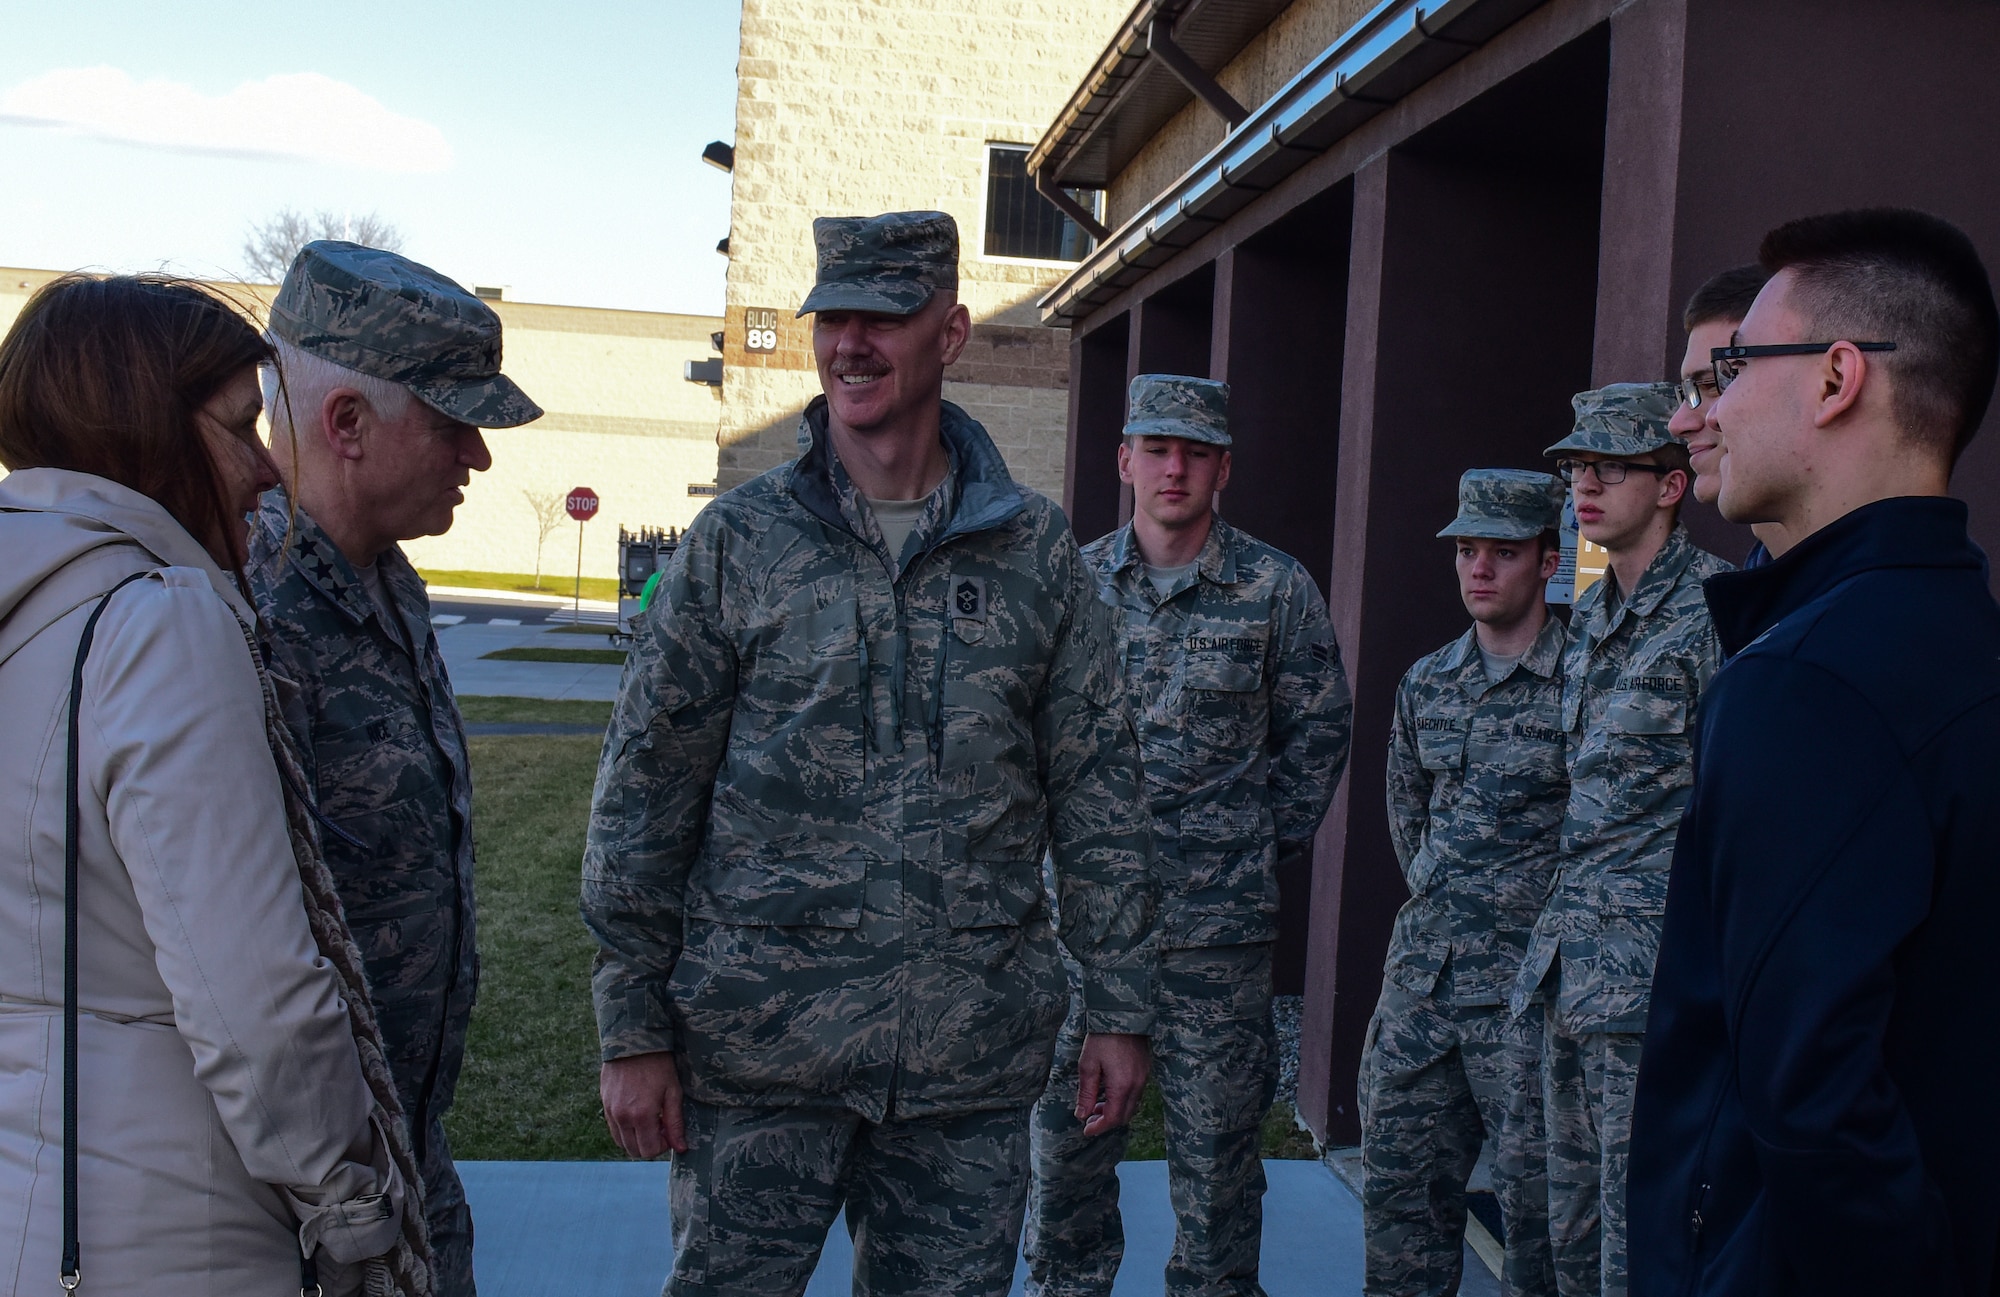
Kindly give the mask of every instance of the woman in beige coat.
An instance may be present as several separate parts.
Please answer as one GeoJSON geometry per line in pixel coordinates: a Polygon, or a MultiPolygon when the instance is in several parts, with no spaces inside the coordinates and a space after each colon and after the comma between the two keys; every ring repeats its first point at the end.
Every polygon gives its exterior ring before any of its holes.
{"type": "Polygon", "coordinates": [[[62,1230],[65,785],[70,679],[84,622],[114,586],[140,572],[106,602],[82,676],[79,740],[79,1103],[81,1294],[249,1295],[299,1292],[302,1253],[311,1256],[329,1293],[360,1286],[363,1267],[403,1252],[403,1292],[428,1291],[420,1229],[410,1241],[396,1127],[363,1069],[373,1022],[347,992],[338,906],[313,918],[310,829],[281,782],[284,754],[267,745],[268,682],[251,647],[255,614],[240,584],[248,512],[277,477],[256,433],[263,340],[234,308],[195,286],[158,277],[61,280],[36,294],[0,349],[0,511],[0,1153],[0,1292],[55,1292],[62,1230]]]}

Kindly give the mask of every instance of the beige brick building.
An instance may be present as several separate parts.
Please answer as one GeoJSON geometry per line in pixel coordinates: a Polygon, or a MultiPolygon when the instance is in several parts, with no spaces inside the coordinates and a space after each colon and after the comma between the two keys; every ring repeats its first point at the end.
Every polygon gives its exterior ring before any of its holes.
{"type": "MultiPolygon", "coordinates": [[[[684,379],[685,362],[714,359],[711,336],[723,323],[715,317],[559,306],[491,300],[503,323],[504,368],[547,412],[526,427],[485,433],[494,461],[491,471],[473,476],[450,533],[404,544],[413,562],[425,569],[512,573],[534,572],[540,530],[529,494],[562,495],[578,485],[594,488],[603,502],[598,516],[584,529],[584,575],[608,577],[616,573],[618,526],[686,526],[709,496],[715,477],[719,389],[684,379]]],[[[0,333],[9,327],[33,290],[58,275],[55,271],[0,268],[0,333]]],[[[542,569],[559,577],[577,569],[577,525],[565,518],[543,543],[542,569]]],[[[270,285],[220,285],[260,311],[276,292],[270,285]]]]}
{"type": "Polygon", "coordinates": [[[938,208],[955,216],[961,231],[961,296],[975,323],[964,357],[948,372],[945,394],[985,424],[1020,481],[1055,497],[1063,493],[1069,331],[1042,325],[1034,301],[1073,267],[1074,257],[993,254],[1009,240],[989,237],[989,210],[1007,199],[1008,166],[1020,164],[1124,16],[1130,0],[743,0],[718,479],[724,490],[795,456],[797,415],[817,390],[807,321],[792,318],[814,278],[813,216],[938,208]],[[751,330],[774,332],[769,351],[749,350],[751,330]]]}

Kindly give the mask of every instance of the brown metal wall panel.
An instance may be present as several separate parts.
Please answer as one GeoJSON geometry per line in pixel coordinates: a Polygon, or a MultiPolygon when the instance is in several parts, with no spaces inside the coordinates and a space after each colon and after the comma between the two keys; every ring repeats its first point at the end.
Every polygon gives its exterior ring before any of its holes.
{"type": "Polygon", "coordinates": [[[1314,941],[1309,956],[1300,1110],[1321,1140],[1338,1145],[1358,1138],[1353,1083],[1394,912],[1407,897],[1386,831],[1384,765],[1395,688],[1409,664],[1464,632],[1448,546],[1434,534],[1454,513],[1457,476],[1469,466],[1542,467],[1542,449],[1570,428],[1569,396],[1589,383],[1598,257],[1599,137],[1575,123],[1603,122],[1606,42],[1600,28],[1373,164],[1357,178],[1332,582],[1335,616],[1357,695],[1354,755],[1341,801],[1318,837],[1313,885],[1314,941]]]}
{"type": "MultiPolygon", "coordinates": [[[[1210,374],[1231,383],[1232,477],[1220,511],[1259,538],[1300,559],[1325,592],[1331,567],[1352,185],[1343,184],[1323,193],[1258,238],[1225,252],[1218,261],[1210,374]]],[[[1309,940],[1312,863],[1310,854],[1279,863],[1280,930],[1274,967],[1279,994],[1302,994],[1309,940]]]]}
{"type": "Polygon", "coordinates": [[[1124,420],[1130,329],[1129,319],[1122,317],[1076,337],[1072,343],[1072,382],[1070,400],[1070,434],[1067,445],[1064,507],[1079,543],[1085,543],[1119,526],[1121,485],[1116,472],[1115,449],[1124,420]]]}

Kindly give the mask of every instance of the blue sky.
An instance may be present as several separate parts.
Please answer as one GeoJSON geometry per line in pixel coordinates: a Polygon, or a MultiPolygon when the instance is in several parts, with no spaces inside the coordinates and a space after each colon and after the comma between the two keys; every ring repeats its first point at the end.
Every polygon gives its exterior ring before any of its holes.
{"type": "Polygon", "coordinates": [[[720,314],[725,263],[712,249],[728,230],[728,176],[698,160],[707,141],[733,139],[737,0],[359,1],[338,6],[71,0],[5,6],[7,35],[0,51],[0,264],[38,268],[165,269],[206,276],[239,276],[248,227],[282,207],[378,213],[404,232],[406,253],[468,284],[503,284],[513,300],[720,314]]]}

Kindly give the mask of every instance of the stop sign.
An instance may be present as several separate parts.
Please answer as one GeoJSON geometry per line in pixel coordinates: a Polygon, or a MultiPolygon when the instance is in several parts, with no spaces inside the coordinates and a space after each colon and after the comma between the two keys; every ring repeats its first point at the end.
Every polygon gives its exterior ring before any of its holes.
{"type": "Polygon", "coordinates": [[[568,494],[566,501],[566,511],[571,518],[580,522],[589,521],[599,509],[600,501],[598,496],[591,488],[579,486],[568,494]]]}

